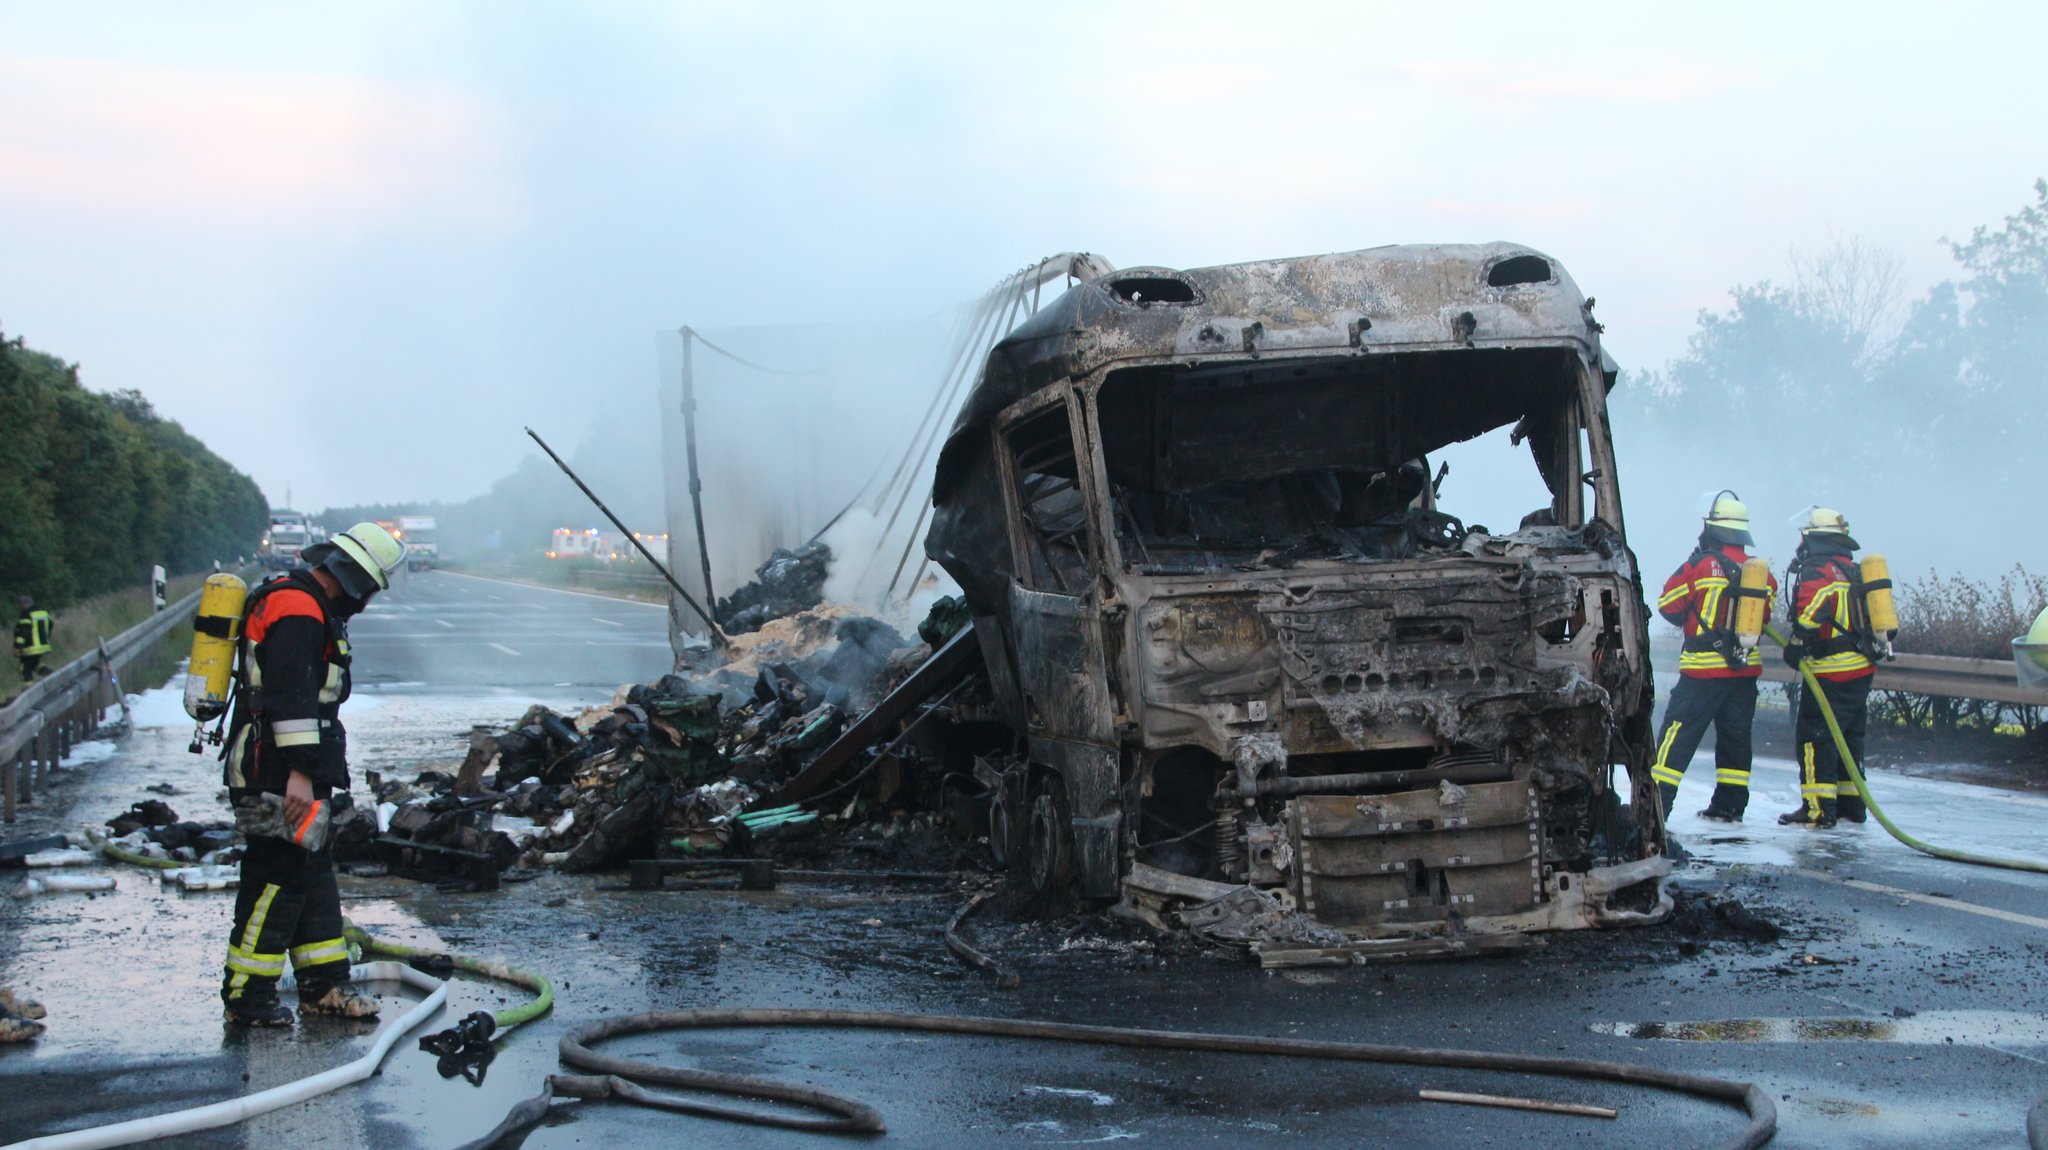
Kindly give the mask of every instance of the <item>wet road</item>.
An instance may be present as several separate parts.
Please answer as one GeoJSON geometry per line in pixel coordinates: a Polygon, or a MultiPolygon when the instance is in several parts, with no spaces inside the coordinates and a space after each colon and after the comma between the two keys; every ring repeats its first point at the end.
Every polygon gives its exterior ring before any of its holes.
{"type": "Polygon", "coordinates": [[[610,690],[622,681],[649,681],[671,667],[664,606],[522,585],[438,571],[411,574],[351,624],[351,637],[358,654],[356,682],[370,688],[419,687],[443,693],[513,687],[583,687],[610,690]]]}
{"type": "MultiPolygon", "coordinates": [[[[401,1041],[377,1079],[241,1127],[173,1140],[168,1145],[448,1147],[481,1134],[557,1067],[554,1043],[570,1025],[643,1010],[700,1006],[790,1006],[922,1010],[1632,1060],[1760,1083],[1780,1105],[1779,1147],[2021,1146],[2024,1109],[2048,1084],[2048,878],[1943,864],[1905,851],[1874,826],[1813,833],[1770,823],[1796,796],[1789,762],[1760,761],[1750,824],[1727,829],[1680,816],[1673,825],[1702,859],[1679,879],[1693,909],[1664,928],[1563,938],[1539,953],[1487,960],[1267,974],[1218,956],[1180,952],[1100,920],[981,927],[980,938],[1025,975],[1022,989],[999,993],[952,963],[936,938],[961,892],[792,886],[771,894],[601,892],[592,878],[552,875],[489,894],[449,894],[397,880],[343,880],[350,916],[390,938],[531,964],[559,982],[557,1011],[510,1037],[481,1087],[436,1076],[432,1057],[401,1041]],[[1737,897],[1790,930],[1768,946],[1733,939],[1698,907],[1706,894],[1737,897]],[[1637,1023],[1766,1020],[1752,1025],[1642,1030],[1637,1023]]],[[[797,1079],[865,1097],[889,1119],[885,1144],[1046,1146],[1121,1140],[1163,1145],[1702,1146],[1740,1127],[1732,1110],[1615,1085],[1517,1076],[1077,1048],[910,1035],[748,1032],[627,1039],[612,1048],[665,1062],[797,1079]],[[1614,1121],[1469,1109],[1416,1101],[1419,1088],[1486,1091],[1617,1107],[1614,1121]]],[[[325,1026],[224,1040],[213,993],[231,896],[162,892],[151,875],[123,869],[113,896],[52,896],[0,906],[0,980],[34,991],[52,1008],[51,1031],[32,1048],[0,1049],[0,1141],[210,1101],[341,1063],[368,1038],[325,1026]]],[[[364,689],[347,714],[358,765],[398,770],[457,759],[471,723],[508,721],[534,700],[565,707],[602,700],[621,679],[650,677],[667,667],[660,610],[434,573],[414,580],[354,628],[364,689]]],[[[17,830],[96,823],[163,783],[180,813],[205,819],[217,811],[213,763],[184,753],[185,728],[141,729],[101,764],[75,767],[17,830]]],[[[1877,793],[1907,826],[1978,849],[2043,853],[2042,798],[1885,774],[1877,793]]],[[[814,1137],[582,1103],[525,1140],[530,1149],[711,1141],[737,1146],[827,1145],[814,1137]]],[[[499,988],[462,980],[434,1029],[508,998],[499,988]]],[[[1711,785],[1704,751],[1678,809],[1697,810],[1711,785]]],[[[385,987],[388,1015],[403,1010],[396,988],[385,987]]]]}

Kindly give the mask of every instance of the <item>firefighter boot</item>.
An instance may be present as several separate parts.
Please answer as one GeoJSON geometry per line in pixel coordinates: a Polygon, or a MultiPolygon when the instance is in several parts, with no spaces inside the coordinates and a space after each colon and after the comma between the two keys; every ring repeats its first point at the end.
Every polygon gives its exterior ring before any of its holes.
{"type": "Polygon", "coordinates": [[[1674,807],[1679,787],[1668,783],[1658,782],[1657,787],[1661,801],[1664,820],[1668,822],[1674,807]]]}
{"type": "Polygon", "coordinates": [[[273,994],[245,994],[227,1001],[224,1008],[224,1020],[228,1025],[240,1028],[284,1028],[294,1025],[295,1017],[290,1009],[282,1005],[273,994]]]}
{"type": "Polygon", "coordinates": [[[1738,823],[1742,821],[1748,797],[1747,788],[1718,782],[1707,807],[1699,812],[1699,817],[1711,821],[1730,823],[1738,823]]]}
{"type": "Polygon", "coordinates": [[[1816,829],[1833,828],[1837,822],[1837,808],[1835,798],[1824,798],[1810,798],[1799,808],[1779,815],[1778,822],[1784,825],[1801,825],[1816,829]]]}
{"type": "Polygon", "coordinates": [[[1837,798],[1837,816],[1840,821],[1863,825],[1867,818],[1867,810],[1865,801],[1860,791],[1856,791],[1853,784],[1845,782],[1838,784],[1840,791],[1837,798]]]}
{"type": "Polygon", "coordinates": [[[300,996],[300,1008],[303,1013],[355,1020],[373,1020],[379,1016],[380,1004],[374,997],[364,994],[352,986],[345,983],[332,986],[316,997],[300,996]]]}

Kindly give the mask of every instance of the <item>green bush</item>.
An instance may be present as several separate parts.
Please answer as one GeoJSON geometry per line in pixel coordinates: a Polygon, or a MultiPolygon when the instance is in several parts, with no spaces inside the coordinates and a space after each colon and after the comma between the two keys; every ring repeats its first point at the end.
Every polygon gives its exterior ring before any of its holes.
{"type": "Polygon", "coordinates": [[[80,385],[76,366],[0,336],[0,427],[7,428],[8,449],[0,454],[0,605],[11,628],[17,595],[30,594],[42,605],[54,609],[146,582],[150,566],[161,564],[174,574],[211,569],[212,562],[252,554],[269,520],[266,500],[256,484],[170,420],[161,418],[139,392],[94,393],[80,385]]]}

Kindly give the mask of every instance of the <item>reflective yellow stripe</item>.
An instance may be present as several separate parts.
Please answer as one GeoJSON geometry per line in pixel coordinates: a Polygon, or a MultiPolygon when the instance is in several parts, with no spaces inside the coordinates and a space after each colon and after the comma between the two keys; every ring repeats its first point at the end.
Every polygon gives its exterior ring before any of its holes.
{"type": "Polygon", "coordinates": [[[284,973],[286,956],[282,954],[265,955],[247,951],[237,947],[229,947],[225,966],[230,971],[243,976],[266,978],[279,978],[284,973]]]}
{"type": "Polygon", "coordinates": [[[349,956],[345,939],[338,938],[292,948],[289,953],[294,969],[338,961],[347,961],[349,956]]]}
{"type": "Polygon", "coordinates": [[[268,912],[276,895],[281,891],[277,884],[267,884],[253,908],[240,946],[243,951],[253,954],[268,912]]]}
{"type": "Polygon", "coordinates": [[[1717,769],[1717,782],[1745,787],[1749,786],[1751,771],[1739,769],[1717,769]]]}
{"type": "Polygon", "coordinates": [[[1678,787],[1682,780],[1682,772],[1671,768],[1667,763],[1670,751],[1683,724],[1678,722],[1669,722],[1664,736],[1659,745],[1656,759],[1651,769],[1652,776],[1656,781],[1678,787]]]}
{"type": "Polygon", "coordinates": [[[1691,584],[1680,584],[1664,594],[1657,603],[1660,608],[1668,606],[1680,601],[1691,591],[1691,584]]]}
{"type": "MultiPolygon", "coordinates": [[[[1730,667],[1727,659],[1717,652],[1707,651],[1703,652],[1682,652],[1679,661],[1679,669],[1741,669],[1730,667]]],[[[1761,651],[1752,647],[1743,658],[1746,666],[1760,666],[1762,661],[1761,651]]]]}
{"type": "Polygon", "coordinates": [[[1851,650],[1842,652],[1822,658],[1808,660],[1808,667],[1816,673],[1850,671],[1863,669],[1872,666],[1871,661],[1860,652],[1851,650]]]}
{"type": "Polygon", "coordinates": [[[1701,626],[1705,629],[1716,629],[1719,619],[1719,605],[1729,582],[1723,577],[1708,577],[1697,580],[1695,585],[1700,591],[1702,598],[1699,616],[1701,626]]]}
{"type": "Polygon", "coordinates": [[[274,744],[281,747],[316,745],[321,741],[319,719],[293,719],[271,722],[270,727],[274,744]]]}
{"type": "Polygon", "coordinates": [[[1848,619],[1847,602],[1849,588],[1847,583],[1837,580],[1824,585],[1815,593],[1799,616],[1799,623],[1810,630],[1827,624],[1819,618],[1819,611],[1833,600],[1839,604],[1831,617],[1839,623],[1848,619]]]}
{"type": "Polygon", "coordinates": [[[1820,794],[1815,763],[1815,743],[1808,742],[1801,745],[1802,757],[1802,780],[1801,793],[1804,799],[1806,812],[1810,819],[1819,818],[1822,813],[1819,803],[1820,794]]]}

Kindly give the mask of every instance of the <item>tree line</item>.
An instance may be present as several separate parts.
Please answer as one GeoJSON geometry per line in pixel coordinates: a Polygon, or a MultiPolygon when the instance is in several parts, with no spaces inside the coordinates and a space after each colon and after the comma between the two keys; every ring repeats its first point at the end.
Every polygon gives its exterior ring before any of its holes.
{"type": "Polygon", "coordinates": [[[2033,200],[1995,225],[1977,226],[1965,240],[1941,240],[1957,270],[1916,297],[1903,291],[1899,258],[1854,238],[1792,255],[1789,278],[1736,286],[1726,310],[1702,310],[1685,354],[1661,369],[1627,372],[1612,402],[1633,540],[1647,567],[1660,572],[1677,562],[1698,527],[1691,502],[1704,489],[1729,486],[1767,514],[1756,523],[1760,547],[1787,559],[1793,537],[1783,517],[1812,502],[1843,509],[1865,545],[1891,556],[1899,576],[1931,568],[1989,575],[2019,564],[2038,570],[2048,552],[2048,502],[2040,498],[2043,429],[2048,427],[2048,180],[2035,182],[2033,200]]]}
{"type": "Polygon", "coordinates": [[[172,421],[159,416],[139,391],[92,392],[80,383],[77,366],[0,334],[0,426],[6,429],[5,449],[0,451],[0,595],[11,619],[15,597],[26,593],[52,608],[145,581],[150,566],[161,563],[173,574],[203,569],[215,562],[253,554],[268,523],[268,505],[258,485],[172,421]]]}

